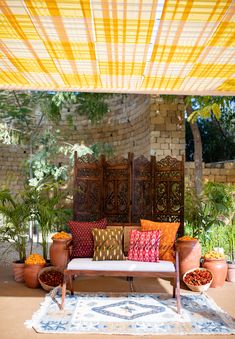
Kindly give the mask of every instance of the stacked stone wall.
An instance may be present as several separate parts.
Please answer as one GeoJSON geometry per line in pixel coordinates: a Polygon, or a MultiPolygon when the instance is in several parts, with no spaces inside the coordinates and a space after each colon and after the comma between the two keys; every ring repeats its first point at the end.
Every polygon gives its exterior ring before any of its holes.
{"type": "MultiPolygon", "coordinates": [[[[74,117],[74,126],[70,127],[66,120],[66,116],[71,113],[66,110],[62,111],[62,120],[57,128],[59,128],[64,141],[72,144],[84,142],[87,146],[96,143],[107,143],[111,145],[113,150],[113,155],[122,156],[127,157],[128,152],[134,153],[135,157],[143,155],[149,159],[151,155],[156,155],[157,161],[168,155],[179,158],[184,154],[184,141],[183,104],[179,97],[175,102],[168,103],[158,96],[142,95],[133,94],[131,95],[113,95],[109,100],[109,112],[104,119],[96,124],[93,124],[84,117],[78,116],[74,117]]],[[[29,154],[27,147],[19,146],[4,145],[0,144],[0,189],[7,185],[14,191],[20,190],[23,186],[26,178],[25,173],[24,160],[26,160],[29,154]]],[[[59,157],[55,161],[65,163],[65,158],[59,157]]]]}
{"type": "MultiPolygon", "coordinates": [[[[230,161],[232,162],[227,161],[229,162],[224,162],[207,164],[203,163],[203,180],[206,181],[222,183],[231,184],[235,185],[235,161],[230,161]]],[[[185,165],[185,174],[186,182],[191,183],[195,182],[194,181],[195,166],[194,162],[186,162],[185,165]]]]}
{"type": "Polygon", "coordinates": [[[13,192],[17,192],[21,190],[25,183],[26,178],[25,174],[26,160],[28,157],[28,153],[27,148],[23,147],[19,145],[8,145],[0,144],[0,189],[10,187],[13,192]]]}
{"type": "Polygon", "coordinates": [[[164,102],[163,98],[156,96],[152,96],[151,99],[150,127],[150,149],[152,155],[156,155],[157,159],[160,159],[168,155],[181,159],[185,152],[185,138],[184,115],[184,105],[182,99],[178,98],[170,103],[164,102]]]}

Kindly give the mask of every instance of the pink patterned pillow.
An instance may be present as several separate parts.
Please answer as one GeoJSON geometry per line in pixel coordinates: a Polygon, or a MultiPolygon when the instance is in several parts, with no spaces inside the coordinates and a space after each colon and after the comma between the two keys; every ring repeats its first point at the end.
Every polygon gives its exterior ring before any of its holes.
{"type": "Polygon", "coordinates": [[[130,244],[128,252],[128,260],[138,261],[151,262],[158,262],[159,260],[159,249],[160,237],[161,231],[157,230],[153,231],[144,231],[144,232],[136,230],[132,230],[131,232],[130,239],[130,244]]]}
{"type": "Polygon", "coordinates": [[[72,234],[73,243],[72,250],[72,257],[93,257],[94,245],[92,231],[93,228],[104,229],[106,229],[107,225],[107,219],[105,218],[94,222],[91,222],[69,221],[68,224],[72,234]]]}

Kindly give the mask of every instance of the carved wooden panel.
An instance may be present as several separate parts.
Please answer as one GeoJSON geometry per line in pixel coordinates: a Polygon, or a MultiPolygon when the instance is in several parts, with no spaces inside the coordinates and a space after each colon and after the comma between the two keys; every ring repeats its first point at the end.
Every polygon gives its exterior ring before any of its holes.
{"type": "Polygon", "coordinates": [[[102,193],[101,189],[102,183],[102,169],[100,163],[96,160],[90,155],[87,155],[80,158],[75,157],[74,186],[74,216],[75,220],[86,221],[93,221],[97,220],[101,218],[102,204],[102,193]]]}
{"type": "Polygon", "coordinates": [[[139,223],[141,218],[147,219],[151,219],[152,215],[152,171],[151,164],[143,155],[133,161],[133,180],[132,203],[132,221],[138,223],[139,223]]]}
{"type": "Polygon", "coordinates": [[[156,163],[154,167],[154,183],[153,185],[154,189],[153,212],[153,220],[162,221],[177,221],[181,222],[180,231],[179,233],[182,234],[183,226],[183,217],[184,209],[183,211],[184,187],[184,177],[183,162],[169,156],[156,163]]]}
{"type": "Polygon", "coordinates": [[[103,155],[98,162],[90,155],[77,159],[75,155],[74,178],[74,218],[77,220],[89,221],[96,220],[102,217],[107,217],[110,223],[139,223],[141,218],[159,221],[181,221],[180,235],[183,231],[183,215],[184,211],[183,207],[184,191],[184,162],[168,156],[157,163],[155,157],[151,157],[151,162],[142,156],[134,160],[130,153],[128,159],[118,158],[106,162],[103,155]]]}
{"type": "Polygon", "coordinates": [[[103,208],[104,214],[110,222],[128,222],[129,218],[129,210],[130,206],[129,201],[129,160],[122,158],[117,158],[107,162],[104,165],[104,199],[103,208]]]}

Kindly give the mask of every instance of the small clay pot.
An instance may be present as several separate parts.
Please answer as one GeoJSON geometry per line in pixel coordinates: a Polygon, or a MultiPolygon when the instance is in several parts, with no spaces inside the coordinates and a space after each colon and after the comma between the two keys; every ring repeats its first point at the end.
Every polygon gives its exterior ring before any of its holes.
{"type": "Polygon", "coordinates": [[[24,282],[24,270],[25,264],[21,262],[13,262],[12,265],[13,276],[16,282],[24,282]]]}
{"type": "Polygon", "coordinates": [[[24,278],[26,286],[30,288],[36,288],[40,287],[40,284],[38,278],[38,274],[42,268],[44,268],[46,264],[25,264],[24,274],[24,278]]]}
{"type": "Polygon", "coordinates": [[[213,275],[213,279],[212,283],[210,287],[214,288],[223,287],[227,274],[228,266],[225,260],[226,259],[204,259],[203,267],[206,268],[211,271],[213,275]]]}
{"type": "Polygon", "coordinates": [[[71,241],[71,239],[53,239],[52,237],[53,242],[50,247],[50,259],[51,265],[63,268],[64,267],[66,267],[69,260],[70,254],[69,244],[71,241]]]}
{"type": "Polygon", "coordinates": [[[181,279],[185,273],[190,270],[196,268],[200,267],[201,250],[201,246],[198,240],[196,239],[194,240],[177,240],[176,245],[176,247],[179,252],[179,267],[180,273],[181,279]]]}
{"type": "Polygon", "coordinates": [[[228,266],[227,277],[227,281],[231,282],[235,282],[235,263],[229,263],[228,266]]]}

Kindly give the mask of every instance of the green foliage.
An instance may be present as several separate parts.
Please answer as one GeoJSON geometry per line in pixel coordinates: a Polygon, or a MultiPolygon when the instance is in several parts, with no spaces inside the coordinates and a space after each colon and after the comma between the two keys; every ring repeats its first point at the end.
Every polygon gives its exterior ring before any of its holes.
{"type": "Polygon", "coordinates": [[[229,258],[231,262],[235,262],[235,220],[231,220],[233,221],[226,225],[225,232],[225,244],[226,244],[228,248],[227,253],[229,253],[229,258]]]}
{"type": "Polygon", "coordinates": [[[24,261],[26,257],[26,246],[28,235],[29,228],[30,210],[30,206],[26,202],[26,195],[23,193],[18,195],[14,197],[8,189],[3,189],[5,190],[0,191],[0,213],[3,217],[3,225],[0,229],[0,240],[3,241],[9,242],[10,246],[14,246],[14,247],[18,253],[19,259],[20,261],[24,261]]]}
{"type": "Polygon", "coordinates": [[[103,119],[103,118],[108,111],[108,105],[106,101],[105,103],[106,94],[94,93],[83,93],[78,96],[78,104],[76,110],[77,113],[82,116],[86,116],[88,120],[91,120],[91,122],[97,122],[103,119]]]}
{"type": "Polygon", "coordinates": [[[95,158],[98,159],[101,154],[105,155],[108,158],[112,157],[114,153],[113,149],[111,145],[107,143],[99,143],[99,142],[92,145],[91,144],[91,149],[95,158]]]}
{"type": "MultiPolygon", "coordinates": [[[[186,187],[185,194],[185,219],[186,225],[185,230],[187,234],[199,238],[203,247],[203,251],[206,252],[210,250],[214,247],[220,247],[222,243],[225,244],[226,251],[229,252],[228,245],[227,247],[229,234],[228,229],[228,225],[232,224],[232,220],[234,213],[235,203],[233,194],[235,190],[233,186],[217,183],[208,182],[204,187],[200,196],[197,196],[191,187],[186,187]]],[[[234,243],[234,238],[231,242],[234,243]]]]}
{"type": "Polygon", "coordinates": [[[224,110],[232,112],[233,110],[233,106],[235,99],[234,97],[222,97],[200,96],[196,96],[192,97],[188,95],[185,99],[186,107],[191,106],[193,110],[193,111],[189,116],[187,119],[188,121],[193,123],[196,122],[198,118],[205,119],[216,118],[214,119],[218,120],[221,118],[221,112],[224,110]]]}
{"type": "MultiPolygon", "coordinates": [[[[210,121],[206,120],[198,120],[198,126],[200,131],[202,142],[202,150],[203,162],[208,163],[222,161],[235,158],[235,135],[231,135],[235,132],[235,125],[234,128],[234,132],[232,130],[232,123],[230,123],[230,132],[231,134],[227,134],[226,138],[224,138],[218,125],[214,120],[210,121]]],[[[193,139],[192,133],[188,122],[186,120],[186,161],[193,161],[194,148],[193,139]]],[[[228,131],[227,123],[225,126],[223,118],[224,114],[222,112],[222,116],[220,122],[222,129],[228,131]]]]}
{"type": "Polygon", "coordinates": [[[67,173],[68,167],[67,165],[59,166],[56,162],[58,156],[60,152],[60,141],[57,135],[50,130],[46,130],[42,136],[40,137],[39,142],[40,146],[38,150],[32,155],[30,160],[32,169],[32,178],[30,178],[29,183],[32,186],[37,186],[42,180],[52,178],[56,181],[63,181],[67,179],[67,173]]]}
{"type": "MultiPolygon", "coordinates": [[[[78,115],[84,116],[93,123],[102,120],[105,115],[108,111],[108,105],[105,99],[111,96],[111,94],[99,93],[89,93],[67,92],[59,92],[55,94],[54,93],[52,101],[59,107],[65,107],[70,112],[73,106],[75,107],[75,113],[80,114],[78,115]]],[[[67,118],[70,125],[72,125],[73,116],[70,113],[67,118]]]]}
{"type": "Polygon", "coordinates": [[[67,192],[60,189],[59,184],[54,182],[45,181],[36,187],[31,188],[31,189],[28,193],[27,199],[27,203],[31,208],[31,216],[32,220],[38,224],[41,231],[42,239],[43,256],[47,260],[47,255],[48,237],[49,233],[56,229],[65,223],[67,219],[68,215],[70,215],[69,210],[62,208],[61,204],[67,196],[67,192]]]}

